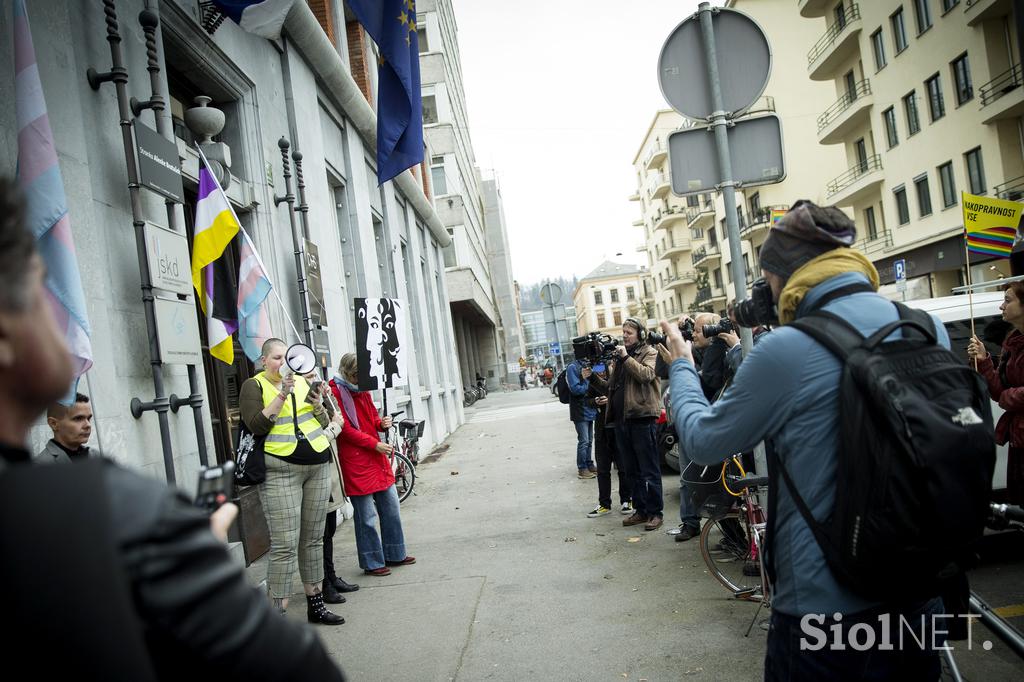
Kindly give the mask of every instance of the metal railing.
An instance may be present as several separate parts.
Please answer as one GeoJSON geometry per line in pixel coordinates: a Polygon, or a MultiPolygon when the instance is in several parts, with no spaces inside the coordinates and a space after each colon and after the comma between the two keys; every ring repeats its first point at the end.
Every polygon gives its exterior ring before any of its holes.
{"type": "Polygon", "coordinates": [[[817,129],[819,133],[837,119],[841,114],[847,110],[859,99],[871,94],[871,89],[869,79],[863,79],[855,84],[853,91],[848,91],[820,115],[817,119],[817,129]]]}
{"type": "Polygon", "coordinates": [[[1014,201],[1020,201],[1024,194],[1024,175],[1022,175],[1007,181],[994,187],[994,192],[997,198],[1014,201]]]}
{"type": "Polygon", "coordinates": [[[786,205],[768,205],[746,214],[746,225],[740,231],[741,235],[750,231],[754,228],[770,222],[771,218],[771,211],[778,210],[786,211],[789,207],[786,205]]]}
{"type": "Polygon", "coordinates": [[[666,152],[662,145],[660,140],[657,140],[654,145],[646,156],[644,160],[644,167],[648,166],[653,157],[660,153],[666,152]]]}
{"type": "Polygon", "coordinates": [[[809,67],[836,42],[839,37],[848,27],[852,21],[860,19],[859,5],[855,4],[850,4],[838,19],[815,44],[808,53],[808,65],[809,67]]]}
{"type": "Polygon", "coordinates": [[[712,299],[711,291],[711,285],[699,288],[698,287],[694,300],[694,305],[703,305],[712,299]]]}
{"type": "Polygon", "coordinates": [[[826,195],[830,197],[855,183],[859,179],[866,174],[878,170],[882,170],[881,156],[877,154],[868,157],[865,161],[859,163],[828,183],[826,190],[826,195]]]}
{"type": "Polygon", "coordinates": [[[990,104],[1009,92],[1021,86],[1024,81],[1022,78],[1022,72],[1021,63],[1013,65],[1006,71],[998,75],[979,89],[981,102],[981,106],[984,107],[990,104]]]}
{"type": "Polygon", "coordinates": [[[891,233],[888,229],[884,229],[873,236],[869,234],[854,244],[854,248],[867,255],[873,254],[892,246],[893,242],[891,233]]]}

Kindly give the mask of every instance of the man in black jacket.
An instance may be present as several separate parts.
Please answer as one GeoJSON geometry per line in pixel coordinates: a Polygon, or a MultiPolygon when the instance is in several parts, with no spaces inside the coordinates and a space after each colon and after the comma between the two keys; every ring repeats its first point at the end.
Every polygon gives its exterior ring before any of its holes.
{"type": "Polygon", "coordinates": [[[150,679],[340,680],[344,678],[312,631],[275,613],[266,600],[247,584],[241,568],[232,561],[222,540],[238,509],[228,503],[210,519],[181,495],[160,482],[140,476],[99,458],[67,467],[33,467],[25,447],[30,427],[51,402],[66,394],[72,378],[71,359],[50,310],[44,286],[45,267],[23,222],[23,209],[11,183],[0,176],[0,519],[0,583],[8,586],[2,630],[7,666],[38,679],[150,679]]]}

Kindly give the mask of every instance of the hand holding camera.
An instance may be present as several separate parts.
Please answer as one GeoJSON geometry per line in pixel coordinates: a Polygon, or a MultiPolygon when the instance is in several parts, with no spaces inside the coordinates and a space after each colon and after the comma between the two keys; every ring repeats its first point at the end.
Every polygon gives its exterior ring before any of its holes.
{"type": "MultiPolygon", "coordinates": [[[[684,358],[692,364],[694,364],[692,353],[692,339],[685,339],[679,325],[674,325],[666,321],[661,321],[661,327],[664,333],[665,343],[671,355],[673,361],[679,358],[684,358]]],[[[692,329],[692,320],[688,320],[692,329]]]]}
{"type": "Polygon", "coordinates": [[[588,380],[592,376],[593,372],[592,367],[584,367],[581,372],[581,375],[584,380],[588,380]]]}

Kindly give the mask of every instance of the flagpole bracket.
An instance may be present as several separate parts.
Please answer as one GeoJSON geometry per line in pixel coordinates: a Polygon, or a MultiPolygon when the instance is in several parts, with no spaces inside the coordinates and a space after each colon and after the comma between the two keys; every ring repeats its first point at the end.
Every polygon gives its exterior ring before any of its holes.
{"type": "Polygon", "coordinates": [[[188,406],[195,408],[202,407],[203,403],[203,396],[198,393],[194,393],[188,396],[179,398],[176,394],[171,394],[168,399],[170,411],[176,414],[181,407],[188,406]]]}
{"type": "Polygon", "coordinates": [[[155,411],[159,413],[166,413],[170,408],[169,400],[165,397],[158,397],[151,402],[145,403],[137,398],[131,399],[130,408],[131,413],[135,419],[140,419],[146,411],[155,411]]]}
{"type": "Polygon", "coordinates": [[[128,78],[128,71],[123,67],[113,67],[110,71],[102,73],[97,72],[94,68],[89,67],[86,72],[87,80],[90,86],[94,91],[98,91],[101,85],[107,82],[113,81],[118,82],[127,82],[128,78]]]}

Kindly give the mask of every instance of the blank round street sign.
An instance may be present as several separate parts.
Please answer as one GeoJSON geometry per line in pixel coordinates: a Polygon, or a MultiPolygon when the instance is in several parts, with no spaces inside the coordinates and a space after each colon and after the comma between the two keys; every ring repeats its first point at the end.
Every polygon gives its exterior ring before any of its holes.
{"type": "Polygon", "coordinates": [[[543,286],[540,293],[540,298],[545,304],[552,305],[559,303],[562,297],[562,291],[560,285],[553,283],[548,283],[543,286]]]}
{"type": "MultiPolygon", "coordinates": [[[[724,110],[734,114],[750,107],[764,91],[771,69],[771,51],[765,34],[755,21],[743,13],[727,8],[720,8],[712,16],[712,21],[724,110]]],[[[692,119],[705,119],[713,113],[709,84],[698,12],[681,22],[667,38],[662,48],[658,65],[659,84],[666,101],[679,113],[692,119]]]]}

